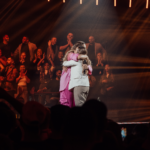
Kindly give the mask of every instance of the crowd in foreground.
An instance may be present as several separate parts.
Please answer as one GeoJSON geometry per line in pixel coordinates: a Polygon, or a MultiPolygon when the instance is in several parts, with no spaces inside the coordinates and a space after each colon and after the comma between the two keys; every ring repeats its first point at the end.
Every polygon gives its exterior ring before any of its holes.
{"type": "Polygon", "coordinates": [[[107,119],[107,109],[106,105],[102,102],[93,99],[86,101],[82,107],[76,107],[70,108],[67,106],[60,105],[56,105],[50,108],[45,107],[41,104],[34,101],[28,102],[24,104],[15,99],[9,95],[2,89],[0,89],[0,98],[4,99],[0,103],[0,149],[5,150],[62,150],[113,150],[150,150],[150,134],[149,127],[144,125],[142,126],[137,126],[133,134],[128,134],[126,138],[122,142],[121,133],[121,128],[115,121],[107,119]],[[20,114],[20,119],[16,119],[14,109],[20,114]]]}

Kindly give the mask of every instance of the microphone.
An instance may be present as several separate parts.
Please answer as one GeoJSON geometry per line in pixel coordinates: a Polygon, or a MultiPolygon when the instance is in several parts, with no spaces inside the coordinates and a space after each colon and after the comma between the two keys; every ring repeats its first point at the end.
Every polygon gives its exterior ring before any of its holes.
{"type": "MultiPolygon", "coordinates": [[[[87,64],[87,61],[85,60],[83,60],[83,64],[87,64]]],[[[86,71],[84,68],[84,73],[85,75],[86,71]]]]}

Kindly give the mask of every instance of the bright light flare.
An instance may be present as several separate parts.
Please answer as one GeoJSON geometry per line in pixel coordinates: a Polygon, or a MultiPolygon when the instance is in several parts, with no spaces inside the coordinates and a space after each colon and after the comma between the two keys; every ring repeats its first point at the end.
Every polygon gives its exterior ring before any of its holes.
{"type": "Polygon", "coordinates": [[[149,0],[146,0],[146,9],[148,9],[149,5],[149,0]]]}
{"type": "Polygon", "coordinates": [[[50,2],[50,0],[46,0],[49,2],[50,2]]]}
{"type": "Polygon", "coordinates": [[[98,0],[96,0],[96,5],[98,5],[98,0]]]}
{"type": "Polygon", "coordinates": [[[129,0],[129,6],[131,9],[132,4],[132,0],[129,0]]]}
{"type": "Polygon", "coordinates": [[[80,4],[82,4],[82,0],[80,0],[80,4]]]}
{"type": "Polygon", "coordinates": [[[115,8],[117,4],[117,0],[114,0],[114,6],[115,8]]]}

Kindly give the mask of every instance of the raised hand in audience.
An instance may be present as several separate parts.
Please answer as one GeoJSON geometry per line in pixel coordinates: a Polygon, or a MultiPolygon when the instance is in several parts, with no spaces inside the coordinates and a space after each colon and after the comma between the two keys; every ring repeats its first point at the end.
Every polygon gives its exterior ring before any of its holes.
{"type": "Polygon", "coordinates": [[[51,40],[48,41],[48,45],[50,48],[51,44],[51,40]]]}

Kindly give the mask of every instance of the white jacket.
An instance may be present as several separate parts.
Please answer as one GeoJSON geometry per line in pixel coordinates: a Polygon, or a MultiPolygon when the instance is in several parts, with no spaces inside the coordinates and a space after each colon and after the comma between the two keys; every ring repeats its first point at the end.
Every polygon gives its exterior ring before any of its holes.
{"type": "Polygon", "coordinates": [[[82,71],[83,70],[82,65],[82,61],[78,60],[80,61],[76,62],[72,60],[68,61],[66,61],[62,64],[64,65],[62,66],[71,67],[71,76],[69,86],[69,90],[70,90],[75,87],[80,86],[90,86],[88,76],[83,74],[82,71]]]}

